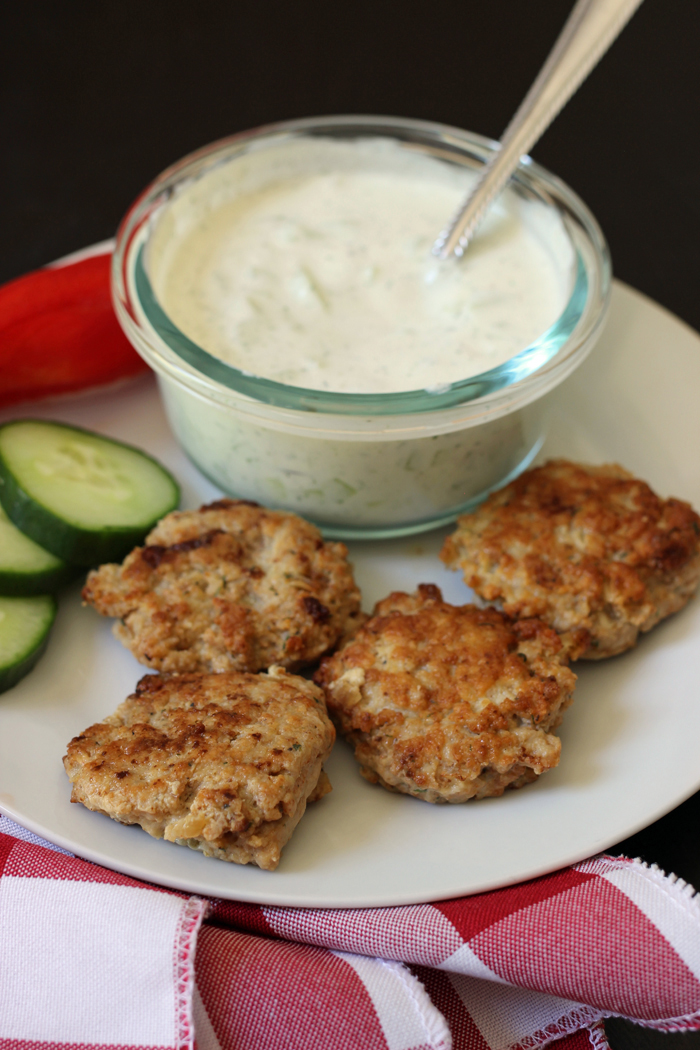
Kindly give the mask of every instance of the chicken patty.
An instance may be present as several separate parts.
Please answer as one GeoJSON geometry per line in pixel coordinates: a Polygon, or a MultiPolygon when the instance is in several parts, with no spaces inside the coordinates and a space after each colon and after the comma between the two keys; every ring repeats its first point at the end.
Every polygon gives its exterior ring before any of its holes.
{"type": "Polygon", "coordinates": [[[324,659],[314,679],[324,688],[330,713],[352,745],[363,776],[370,781],[430,802],[456,802],[502,794],[506,788],[520,787],[558,764],[561,743],[553,733],[572,698],[576,677],[566,665],[566,656],[557,634],[538,620],[512,621],[496,609],[472,606],[455,607],[444,602],[437,586],[422,584],[415,595],[395,593],[377,604],[371,619],[337,653],[324,659]]]}
{"type": "Polygon", "coordinates": [[[163,518],[146,538],[146,545],[129,553],[122,565],[106,564],[89,574],[82,598],[104,615],[120,618],[113,632],[140,662],[154,670],[177,673],[198,672],[258,671],[277,664],[294,671],[314,662],[360,621],[360,596],[343,543],[325,543],[316,527],[291,513],[269,510],[249,502],[224,499],[194,511],[174,512],[163,518]]]}
{"type": "Polygon", "coordinates": [[[639,635],[684,606],[696,590],[700,576],[700,518],[687,503],[676,499],[661,500],[648,485],[617,465],[585,466],[558,459],[528,472],[488,498],[475,512],[460,517],[456,532],[446,540],[440,557],[449,567],[463,571],[466,583],[485,601],[496,602],[510,617],[540,617],[561,635],[573,658],[600,659],[621,653],[634,646],[639,635]]]}
{"type": "Polygon", "coordinates": [[[307,801],[317,799],[331,789],[322,767],[332,748],[336,733],[326,711],[322,690],[309,681],[287,674],[282,668],[271,668],[268,674],[238,673],[172,676],[146,675],[114,714],[72,739],[63,762],[73,786],[71,799],[125,824],[138,824],[151,835],[200,850],[207,856],[242,864],[253,863],[268,871],[277,868],[281,851],[305,811],[307,801]]]}

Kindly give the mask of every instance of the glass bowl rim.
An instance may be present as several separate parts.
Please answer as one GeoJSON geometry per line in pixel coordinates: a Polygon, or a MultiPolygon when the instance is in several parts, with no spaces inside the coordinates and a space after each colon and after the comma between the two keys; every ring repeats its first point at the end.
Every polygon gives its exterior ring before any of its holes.
{"type": "MultiPolygon", "coordinates": [[[[142,327],[129,300],[130,287],[147,322],[175,360],[185,366],[184,378],[191,368],[198,380],[271,407],[334,415],[382,416],[434,412],[488,399],[490,395],[523,390],[566,363],[577,350],[587,350],[603,321],[609,300],[612,275],[608,248],[603,234],[590,210],[567,184],[527,156],[523,157],[511,181],[534,192],[539,200],[558,209],[563,218],[572,216],[591,250],[584,261],[567,221],[563,225],[575,254],[576,273],[571,293],[558,319],[529,346],[504,363],[486,372],[433,389],[418,389],[385,394],[347,394],[289,385],[254,375],[223,362],[189,339],[168,317],[153,292],[143,259],[153,218],[180,184],[244,155],[254,144],[279,141],[309,134],[345,133],[347,138],[374,135],[416,142],[430,156],[432,146],[449,145],[456,161],[460,155],[478,163],[500,146],[497,141],[467,130],[419,119],[365,115],[343,115],[297,119],[271,124],[225,137],[195,150],[165,169],[139,194],[119,226],[112,266],[112,292],[119,317],[142,327]],[[597,299],[598,310],[590,310],[597,299]]],[[[148,352],[159,355],[151,343],[148,352]]]]}

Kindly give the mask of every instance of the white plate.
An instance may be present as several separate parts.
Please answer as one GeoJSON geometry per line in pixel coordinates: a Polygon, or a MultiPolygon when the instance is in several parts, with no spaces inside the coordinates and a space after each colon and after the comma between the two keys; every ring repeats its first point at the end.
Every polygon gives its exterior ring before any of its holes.
{"type": "MultiPolygon", "coordinates": [[[[575,701],[561,730],[563,748],[560,766],[523,790],[464,806],[433,806],[371,786],[360,778],[348,747],[338,744],[327,767],[335,791],[308,810],[274,873],[217,862],[185,848],[152,839],[138,827],[125,827],[69,802],[69,785],[60,762],[68,740],[118,706],[145,670],[111,636],[110,623],[80,605],[77,586],[64,596],[47,654],[32,674],[0,698],[0,811],[48,839],[87,858],[136,877],[206,895],[281,905],[338,907],[396,905],[469,894],[533,877],[596,853],[657,819],[700,787],[697,653],[700,642],[700,600],[647,635],[635,651],[602,664],[581,666],[575,701]]],[[[680,496],[700,506],[700,337],[650,301],[619,283],[615,288],[609,325],[598,348],[573,378],[555,394],[553,427],[544,452],[586,461],[618,461],[647,480],[662,494],[680,496]]],[[[171,438],[152,379],[147,378],[119,391],[32,407],[30,414],[73,422],[139,444],[163,461],[183,482],[184,506],[193,506],[217,493],[189,463],[171,438]]],[[[436,582],[453,604],[469,601],[469,590],[437,560],[445,530],[409,540],[352,544],[351,554],[367,608],[393,589],[411,590],[418,582],[436,582]]],[[[3,417],[27,415],[26,407],[3,417]]]]}

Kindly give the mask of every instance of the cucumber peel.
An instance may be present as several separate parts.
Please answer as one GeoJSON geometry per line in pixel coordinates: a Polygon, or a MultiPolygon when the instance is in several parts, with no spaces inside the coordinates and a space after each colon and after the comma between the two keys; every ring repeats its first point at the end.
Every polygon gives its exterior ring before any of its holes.
{"type": "Polygon", "coordinates": [[[55,618],[57,607],[54,598],[48,595],[29,597],[0,597],[0,693],[10,689],[31,671],[46,648],[51,627],[55,618]]]}
{"type": "Polygon", "coordinates": [[[26,535],[60,559],[76,565],[87,566],[121,559],[140,542],[160,518],[178,506],[180,495],[179,486],[171,474],[156,461],[141,450],[95,433],[61,423],[28,419],[9,422],[0,427],[0,502],[11,521],[26,535]]]}
{"type": "Polygon", "coordinates": [[[11,596],[31,596],[53,592],[75,577],[78,570],[52,554],[19,531],[8,519],[2,507],[0,507],[0,595],[11,596]]]}

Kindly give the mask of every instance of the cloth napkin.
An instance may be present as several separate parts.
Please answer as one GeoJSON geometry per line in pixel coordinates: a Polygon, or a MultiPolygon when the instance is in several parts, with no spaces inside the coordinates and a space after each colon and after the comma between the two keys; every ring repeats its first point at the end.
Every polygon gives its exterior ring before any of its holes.
{"type": "Polygon", "coordinates": [[[121,1048],[224,1050],[534,1050],[556,1040],[561,1050],[608,1047],[600,1018],[614,1013],[663,1031],[700,1029],[700,905],[692,887],[636,860],[602,856],[511,888],[432,904],[377,909],[301,910],[197,898],[148,885],[77,858],[46,843],[5,818],[0,818],[0,1050],[115,1050],[121,1048]]]}

